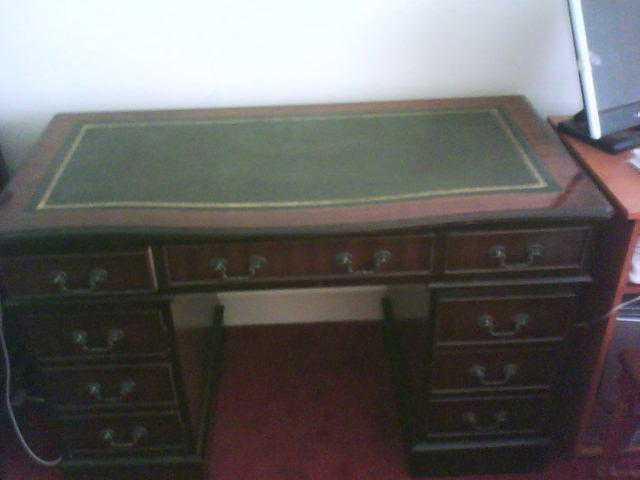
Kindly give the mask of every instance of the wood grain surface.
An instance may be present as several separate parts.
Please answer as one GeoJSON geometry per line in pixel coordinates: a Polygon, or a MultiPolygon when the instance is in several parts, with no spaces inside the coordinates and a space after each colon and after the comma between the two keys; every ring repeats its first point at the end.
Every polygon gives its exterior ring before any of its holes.
{"type": "MultiPolygon", "coordinates": [[[[559,132],[559,136],[567,147],[581,162],[584,167],[593,174],[594,178],[605,192],[609,194],[611,199],[628,219],[636,220],[640,219],[640,171],[629,163],[634,156],[633,151],[627,151],[616,155],[610,154],[565,133],[559,132]]],[[[550,119],[552,126],[557,127],[564,117],[554,117],[550,119]]]]}

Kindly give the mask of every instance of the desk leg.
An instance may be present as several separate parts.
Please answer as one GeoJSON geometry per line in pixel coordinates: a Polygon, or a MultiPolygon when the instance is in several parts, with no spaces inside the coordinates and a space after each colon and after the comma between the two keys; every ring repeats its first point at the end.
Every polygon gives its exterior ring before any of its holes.
{"type": "Polygon", "coordinates": [[[391,366],[392,380],[394,384],[404,442],[410,445],[415,439],[415,426],[416,424],[412,407],[410,381],[408,376],[409,368],[406,356],[406,351],[393,312],[391,301],[388,297],[382,300],[383,316],[383,337],[385,349],[391,366]]]}

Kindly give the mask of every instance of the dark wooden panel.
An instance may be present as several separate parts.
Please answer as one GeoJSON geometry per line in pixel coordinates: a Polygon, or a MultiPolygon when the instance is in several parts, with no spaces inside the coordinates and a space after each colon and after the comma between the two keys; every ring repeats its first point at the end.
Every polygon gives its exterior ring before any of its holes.
{"type": "Polygon", "coordinates": [[[472,351],[461,349],[446,352],[440,351],[435,352],[431,373],[432,389],[433,393],[457,393],[477,391],[522,390],[548,389],[555,381],[559,368],[554,349],[515,349],[497,348],[492,350],[472,351]]]}
{"type": "Polygon", "coordinates": [[[45,388],[48,399],[62,409],[78,409],[162,407],[167,408],[175,407],[177,400],[171,364],[160,364],[129,366],[106,366],[59,368],[50,368],[44,369],[45,388]]]}
{"type": "Polygon", "coordinates": [[[462,273],[536,271],[544,270],[563,271],[574,271],[587,269],[588,250],[591,230],[585,227],[552,229],[455,232],[447,235],[445,269],[445,273],[462,273]]]}
{"type": "Polygon", "coordinates": [[[115,456],[119,457],[140,456],[158,456],[173,453],[179,454],[184,453],[188,450],[187,436],[184,424],[178,414],[173,412],[161,413],[140,414],[132,415],[100,415],[69,417],[65,417],[61,420],[63,437],[70,458],[115,456]]]}
{"type": "Polygon", "coordinates": [[[75,465],[65,462],[62,466],[65,480],[139,480],[143,479],[164,480],[197,480],[202,479],[206,469],[204,462],[195,460],[190,462],[186,460],[181,462],[169,461],[151,464],[105,465],[97,465],[87,466],[85,462],[80,462],[80,465],[75,465]]]}
{"type": "Polygon", "coordinates": [[[412,445],[410,452],[409,460],[411,473],[415,475],[441,476],[503,474],[525,473],[542,470],[550,455],[553,450],[551,441],[547,438],[538,436],[534,437],[528,436],[505,439],[472,441],[468,438],[458,442],[422,442],[412,445]]]}
{"type": "Polygon", "coordinates": [[[209,429],[214,413],[214,403],[223,365],[223,350],[225,335],[225,331],[223,327],[223,316],[224,310],[222,306],[216,306],[212,315],[210,326],[189,326],[175,325],[175,347],[179,368],[178,383],[185,399],[180,402],[187,408],[191,430],[194,436],[196,453],[201,456],[205,454],[209,429]]]}
{"type": "Polygon", "coordinates": [[[90,295],[102,293],[154,291],[157,287],[150,249],[140,251],[116,252],[93,254],[70,254],[6,257],[0,259],[0,278],[7,296],[42,295],[90,295]]]}
{"type": "Polygon", "coordinates": [[[120,305],[88,305],[73,308],[61,307],[54,309],[39,310],[17,313],[10,328],[25,338],[25,343],[30,352],[44,363],[67,361],[126,360],[165,356],[170,352],[170,338],[163,310],[158,307],[134,305],[127,308],[120,305]]]}
{"type": "Polygon", "coordinates": [[[545,411],[549,403],[546,397],[509,398],[498,398],[482,400],[474,399],[468,399],[445,401],[434,401],[430,402],[426,423],[426,430],[429,437],[453,438],[458,437],[495,437],[509,435],[530,435],[544,433],[547,428],[547,419],[545,411]]]}
{"type": "Polygon", "coordinates": [[[398,273],[428,273],[432,264],[432,236],[394,236],[351,237],[322,240],[291,240],[252,242],[238,242],[165,246],[165,258],[170,284],[174,286],[197,284],[256,281],[283,278],[298,278],[318,276],[330,277],[343,276],[371,276],[398,273]],[[262,264],[252,272],[252,262],[262,258],[262,264]]]}
{"type": "Polygon", "coordinates": [[[559,341],[564,337],[569,327],[576,320],[577,302],[576,293],[570,288],[555,288],[555,293],[529,288],[529,292],[511,293],[503,288],[497,287],[490,292],[471,289],[438,296],[435,309],[436,315],[436,342],[440,345],[451,345],[477,343],[495,344],[534,341],[559,341]]]}

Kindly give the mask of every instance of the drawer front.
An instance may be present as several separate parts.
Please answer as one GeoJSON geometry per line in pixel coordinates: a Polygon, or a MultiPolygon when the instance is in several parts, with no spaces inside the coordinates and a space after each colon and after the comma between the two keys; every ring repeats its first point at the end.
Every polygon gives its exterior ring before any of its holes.
{"type": "Polygon", "coordinates": [[[503,293],[500,288],[495,288],[492,293],[467,290],[438,296],[435,309],[436,326],[436,341],[438,345],[447,345],[481,343],[486,344],[511,342],[558,341],[562,339],[576,318],[577,302],[575,291],[558,288],[555,293],[538,293],[534,290],[525,295],[521,293],[513,294],[503,293]]]}
{"type": "Polygon", "coordinates": [[[176,412],[157,414],[115,415],[102,415],[62,417],[62,436],[70,457],[87,456],[105,456],[126,457],[135,455],[142,456],[152,456],[184,453],[188,451],[188,435],[185,425],[176,412]]]}
{"type": "Polygon", "coordinates": [[[108,366],[65,368],[44,368],[45,388],[48,399],[63,409],[79,409],[112,408],[175,407],[177,400],[171,365],[167,364],[132,366],[108,366]]]}
{"type": "Polygon", "coordinates": [[[451,274],[494,272],[537,271],[535,270],[572,271],[584,270],[588,268],[588,255],[591,233],[591,229],[584,227],[575,228],[501,231],[454,232],[446,236],[445,272],[451,274]]]}
{"type": "Polygon", "coordinates": [[[154,291],[157,287],[150,249],[130,252],[112,252],[96,254],[75,254],[5,257],[0,259],[0,278],[8,296],[47,295],[92,295],[101,293],[154,291]]]}
{"type": "Polygon", "coordinates": [[[82,361],[104,359],[133,359],[167,355],[170,350],[170,338],[167,322],[161,309],[151,307],[147,308],[113,309],[88,306],[78,310],[69,310],[59,309],[54,312],[41,311],[17,314],[15,327],[25,339],[26,347],[44,363],[75,360],[82,361]]]}
{"type": "Polygon", "coordinates": [[[433,241],[431,235],[413,236],[367,237],[352,239],[270,241],[256,242],[234,242],[199,245],[177,245],[164,247],[165,259],[170,285],[179,285],[253,281],[311,277],[354,277],[416,273],[426,273],[431,270],[433,241]]]}
{"type": "Polygon", "coordinates": [[[431,378],[432,392],[442,394],[461,393],[478,391],[521,390],[537,390],[548,389],[555,381],[558,370],[558,358],[554,349],[530,349],[526,350],[506,349],[494,349],[480,352],[457,351],[453,352],[436,352],[433,363],[431,378]]]}
{"type": "Polygon", "coordinates": [[[429,403],[426,419],[426,427],[427,435],[431,437],[475,437],[524,435],[543,434],[547,431],[549,423],[549,400],[547,396],[534,396],[519,398],[515,397],[495,399],[473,399],[438,401],[433,401],[429,403]]]}

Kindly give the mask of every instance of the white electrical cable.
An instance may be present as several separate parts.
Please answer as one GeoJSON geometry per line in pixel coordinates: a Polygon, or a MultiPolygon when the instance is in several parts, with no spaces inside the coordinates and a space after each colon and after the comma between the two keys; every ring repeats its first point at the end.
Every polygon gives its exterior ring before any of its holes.
{"type": "Polygon", "coordinates": [[[603,316],[603,318],[607,318],[614,313],[622,308],[640,301],[640,295],[622,303],[613,308],[603,316]]]}
{"type": "Polygon", "coordinates": [[[61,463],[62,457],[52,460],[45,460],[41,458],[35,453],[31,449],[24,438],[13,411],[13,406],[11,400],[11,370],[10,359],[7,344],[5,339],[3,321],[2,307],[0,303],[0,348],[3,352],[6,379],[5,384],[5,398],[6,408],[17,437],[22,446],[25,451],[33,461],[40,465],[48,467],[53,467],[61,463]]]}

